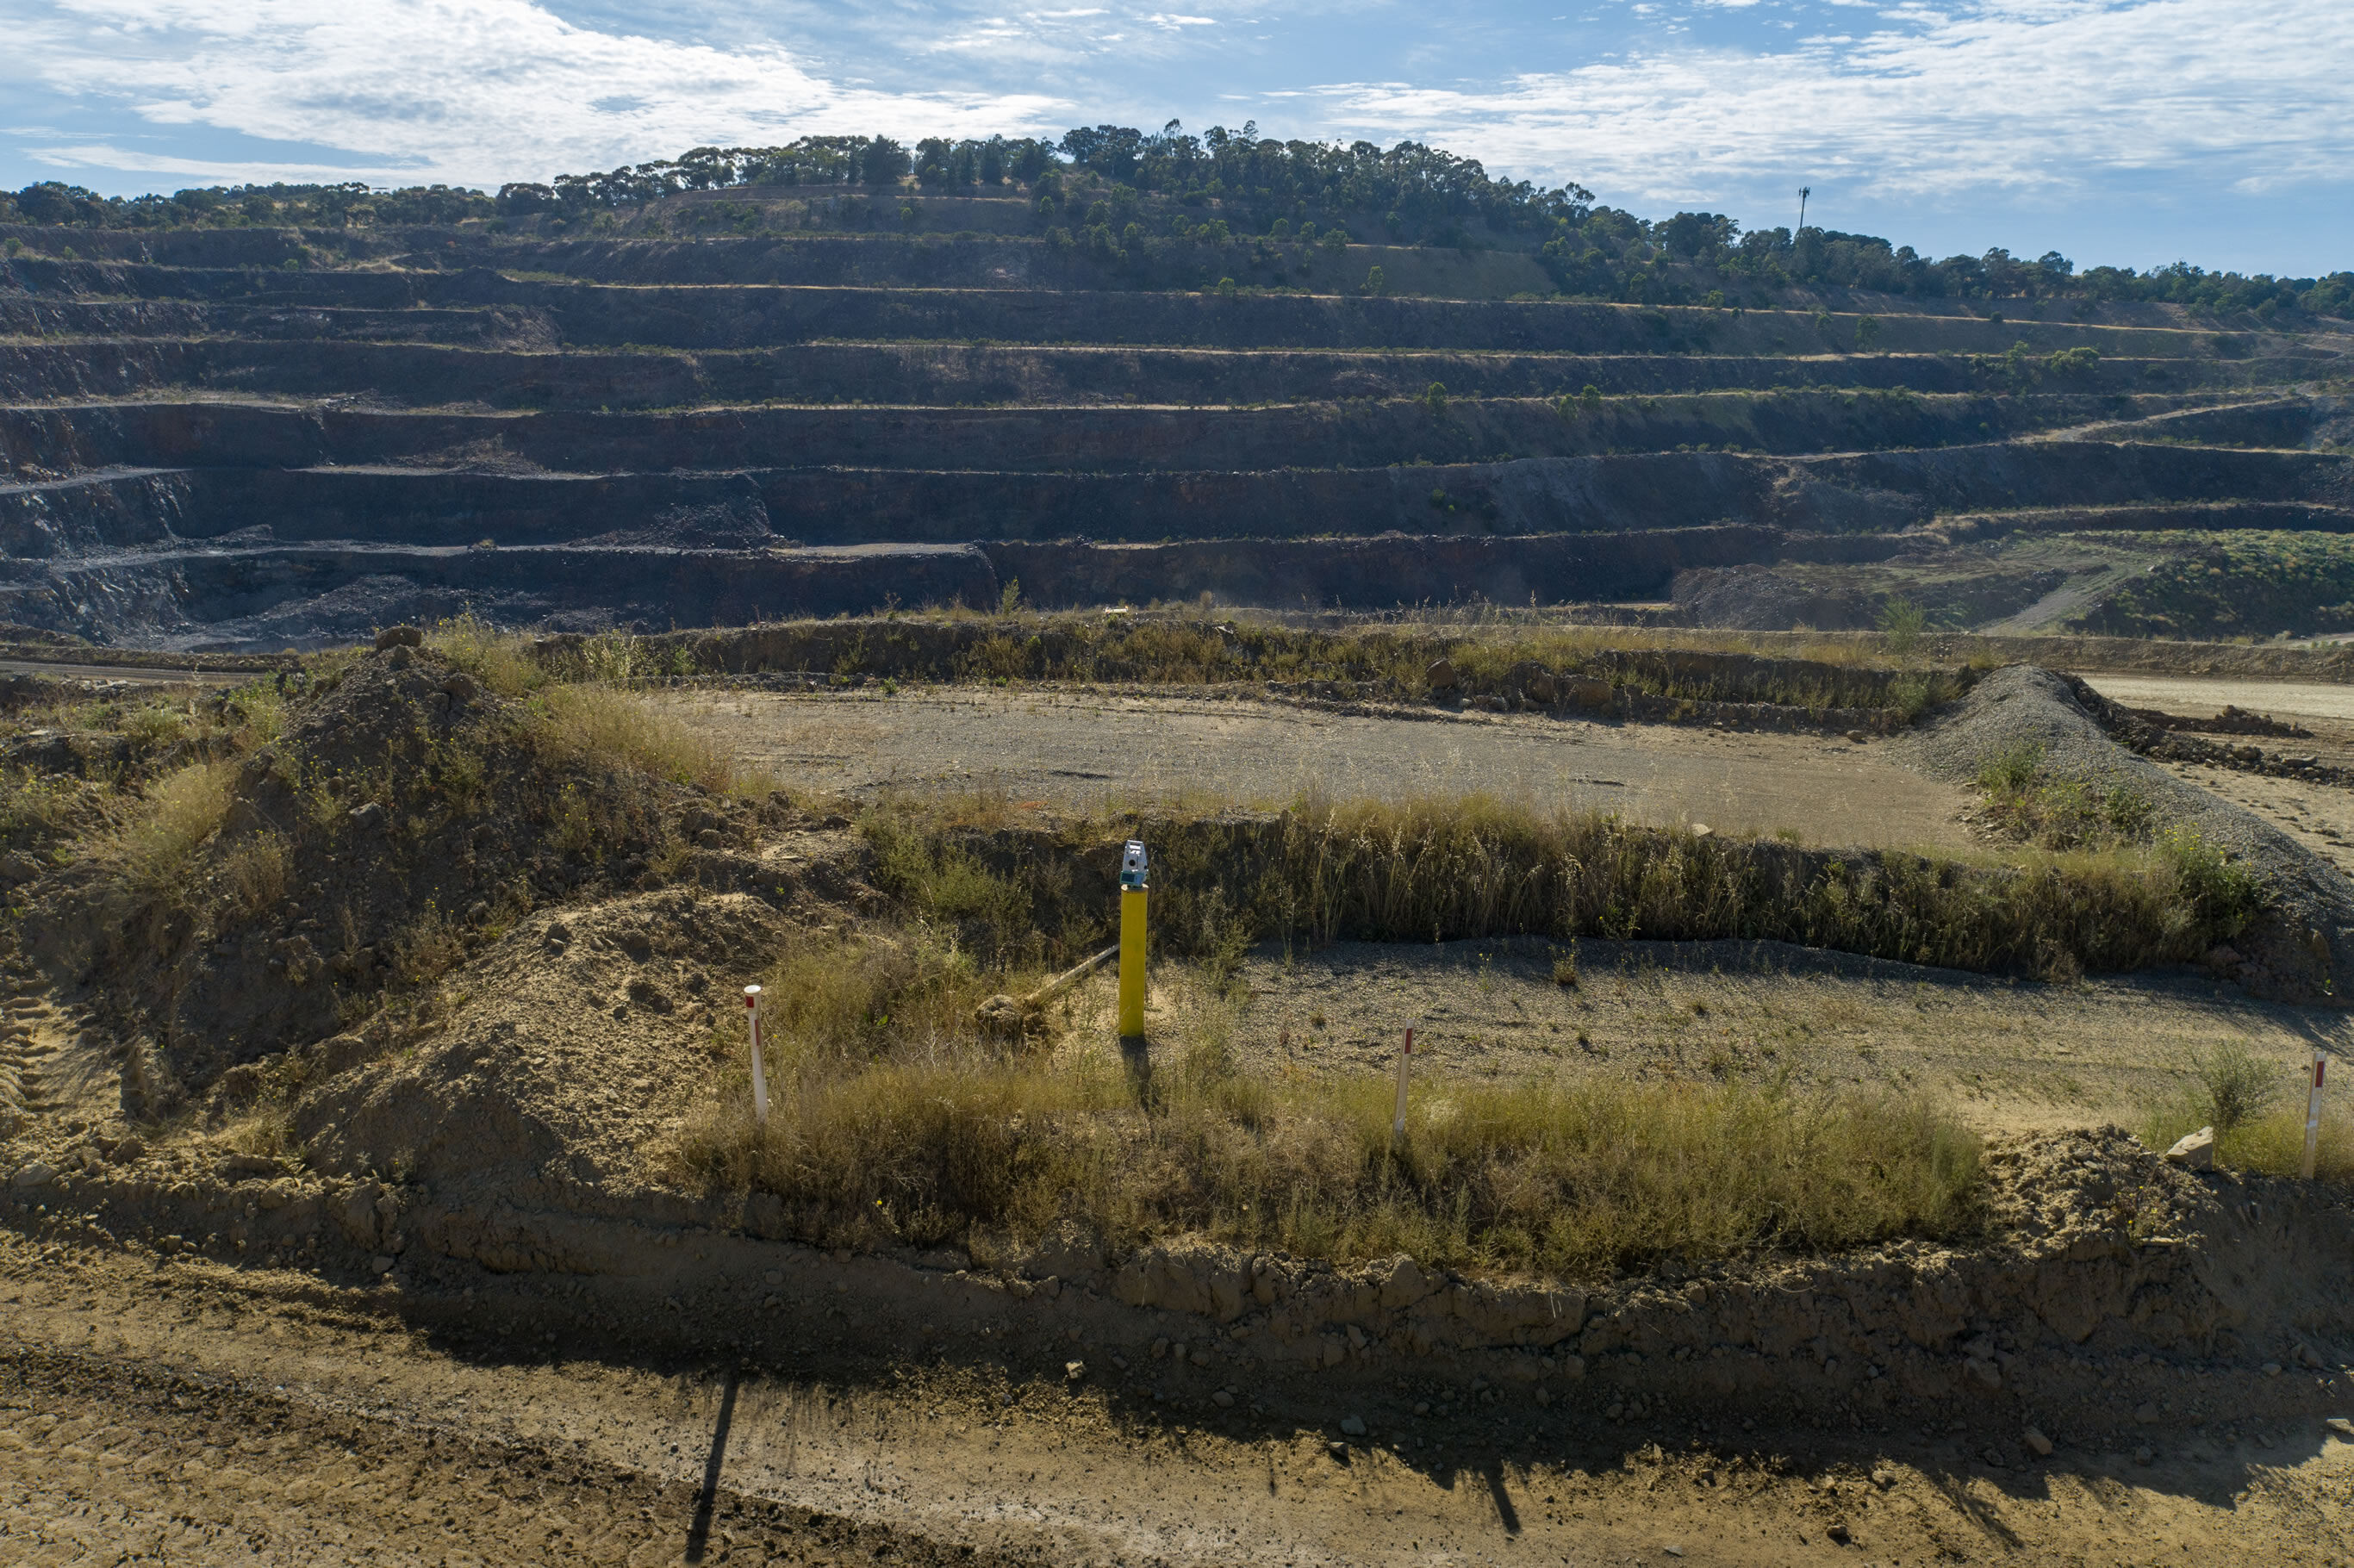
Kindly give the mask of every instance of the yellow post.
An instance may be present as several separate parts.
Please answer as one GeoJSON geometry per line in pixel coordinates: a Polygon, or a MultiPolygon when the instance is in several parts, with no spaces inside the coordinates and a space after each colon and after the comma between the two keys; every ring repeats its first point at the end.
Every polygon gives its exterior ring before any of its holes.
{"type": "Polygon", "coordinates": [[[1145,1033],[1147,913],[1147,868],[1145,849],[1140,842],[1129,841],[1125,847],[1121,868],[1119,965],[1118,997],[1118,1028],[1122,1039],[1141,1039],[1145,1033]]]}

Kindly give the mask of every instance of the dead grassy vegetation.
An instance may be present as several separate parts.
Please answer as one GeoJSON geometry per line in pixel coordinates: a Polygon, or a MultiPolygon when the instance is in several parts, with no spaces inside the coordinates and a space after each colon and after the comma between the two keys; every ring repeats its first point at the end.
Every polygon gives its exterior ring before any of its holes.
{"type": "Polygon", "coordinates": [[[1076,957],[1109,931],[1108,874],[1087,860],[1125,837],[1143,837],[1155,858],[1155,938],[1169,949],[1221,962],[1258,939],[1443,940],[1493,936],[1773,939],[1965,970],[2064,977],[2188,960],[2243,928],[2262,903],[2253,877],[2190,834],[2171,832],[2151,842],[1976,861],[1888,852],[1815,850],[1469,797],[1394,802],[1301,800],[1277,817],[1250,817],[1211,810],[1056,825],[1017,822],[976,799],[885,800],[861,820],[877,853],[880,883],[934,919],[956,923],[969,945],[991,955],[1017,951],[1032,960],[1076,957]]]}
{"type": "MultiPolygon", "coordinates": [[[[1267,620],[1017,613],[990,618],[955,614],[779,625],[646,638],[634,657],[641,670],[678,673],[786,670],[904,681],[1118,683],[1188,685],[1241,683],[1315,683],[1341,700],[1422,698],[1431,694],[1429,667],[1445,658],[1467,694],[1514,695],[1533,672],[1607,682],[1638,694],[1673,700],[1764,703],[1805,709],[1893,709],[1913,715],[1959,693],[1969,675],[1966,668],[1933,668],[1858,642],[1829,647],[1830,658],[1759,655],[1738,634],[1635,632],[1615,628],[1507,623],[1461,630],[1368,621],[1341,629],[1295,628],[1267,620]]],[[[537,645],[538,656],[558,669],[602,659],[592,639],[557,638],[537,645]]]]}
{"type": "Polygon", "coordinates": [[[1670,1255],[1716,1256],[1752,1247],[1837,1248],[1896,1235],[1953,1236],[1977,1223],[1978,1140],[1930,1102],[1865,1092],[1807,1093],[1775,1086],[1427,1082],[1415,1091],[1404,1139],[1393,1146],[1388,1082],[1310,1081],[1238,1070],[1229,1050],[1232,1008],[1200,970],[1163,982],[1185,999],[1143,1062],[1121,1057],[1101,1030],[1077,1028],[1063,1045],[1007,1046],[979,1035],[971,1004],[1005,981],[928,926],[908,934],[802,951],[769,979],[782,1003],[773,1022],[770,1120],[754,1125],[740,1067],[692,1118],[669,1155],[677,1175],[700,1185],[778,1194],[811,1240],[963,1245],[986,1257],[1068,1221],[1117,1245],[1179,1233],[1345,1262],[1403,1252],[1452,1266],[1585,1276],[1670,1255]]]}

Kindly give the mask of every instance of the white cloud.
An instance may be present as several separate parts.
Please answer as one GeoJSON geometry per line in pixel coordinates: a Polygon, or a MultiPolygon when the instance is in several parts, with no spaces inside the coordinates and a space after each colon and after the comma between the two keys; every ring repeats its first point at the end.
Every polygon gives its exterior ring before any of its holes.
{"type": "Polygon", "coordinates": [[[16,58],[50,88],[90,102],[117,101],[154,126],[199,126],[352,153],[352,166],[288,169],[241,160],[167,159],[107,144],[36,148],[34,155],[58,166],[109,167],[231,180],[268,167],[268,177],[392,178],[482,185],[646,160],[701,144],[769,144],[808,133],[981,134],[1041,128],[1061,101],[1036,94],[958,95],[875,92],[818,78],[779,48],[720,48],[573,26],[530,0],[58,0],[53,11],[19,31],[16,58]]]}
{"type": "Polygon", "coordinates": [[[1887,30],[1856,39],[1810,40],[1774,54],[1698,48],[1650,52],[1559,73],[1525,75],[1486,91],[1352,83],[1330,89],[1334,130],[1377,136],[1412,135],[1508,169],[1576,179],[1630,200],[1674,202],[1760,178],[1840,177],[1856,196],[1935,198],[1994,188],[2060,197],[2123,172],[2193,171],[2201,188],[2253,188],[2354,177],[2354,37],[2341,0],[1986,0],[1940,11],[1916,7],[1887,30]]]}

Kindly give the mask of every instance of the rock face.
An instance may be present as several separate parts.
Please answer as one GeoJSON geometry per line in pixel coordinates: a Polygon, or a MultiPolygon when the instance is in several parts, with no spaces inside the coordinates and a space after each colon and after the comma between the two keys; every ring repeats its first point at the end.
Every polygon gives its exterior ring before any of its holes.
{"type": "MultiPolygon", "coordinates": [[[[1892,351],[1823,359],[1811,303],[1802,312],[1447,298],[1365,298],[1335,291],[1366,254],[1310,258],[1311,292],[1219,299],[1211,253],[1160,273],[1111,270],[1034,235],[574,240],[444,229],[114,235],[23,228],[0,276],[0,544],[16,568],[0,587],[0,620],[109,641],[266,648],[346,640],[472,606],[498,620],[556,627],[709,625],[927,603],[994,604],[1013,581],[1033,605],[1182,599],[1377,608],[1420,602],[1680,598],[1685,614],[1758,624],[1871,622],[1889,592],[1817,580],[1923,549],[1918,525],[1961,510],[1999,512],[2003,528],[2344,528],[2354,516],[2338,405],[2297,390],[2338,349],[2299,331],[2221,336],[2105,305],[2090,320],[2000,322],[1861,298],[1892,351]],[[2061,351],[2094,350],[2063,376],[1979,361],[2018,344],[2040,366],[2061,351]]],[[[1978,569],[1929,607],[1944,619],[2009,612],[2049,589],[2034,571],[1978,569]]],[[[1530,256],[1494,251],[1469,270],[1532,291],[1549,282],[1530,256]]]]}

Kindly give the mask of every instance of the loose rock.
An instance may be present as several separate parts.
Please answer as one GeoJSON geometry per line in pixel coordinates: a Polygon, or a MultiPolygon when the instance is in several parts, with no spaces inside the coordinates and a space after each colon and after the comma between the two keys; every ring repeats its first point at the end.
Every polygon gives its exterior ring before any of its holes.
{"type": "Polygon", "coordinates": [[[2175,1142],[2168,1150],[2164,1158],[2170,1163],[2193,1171],[2206,1171],[2213,1169],[2215,1137],[2214,1128],[2208,1126],[2186,1135],[2175,1142]]]}

